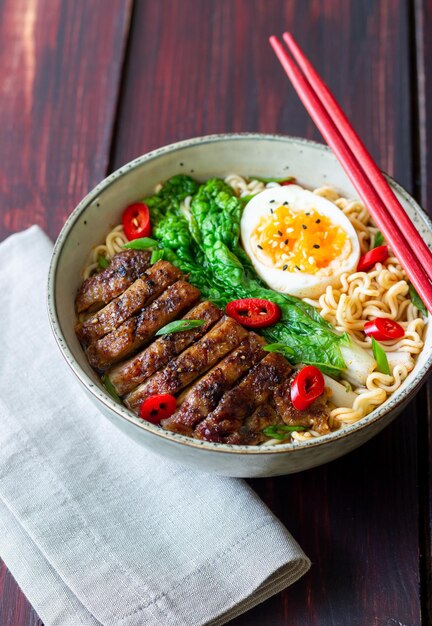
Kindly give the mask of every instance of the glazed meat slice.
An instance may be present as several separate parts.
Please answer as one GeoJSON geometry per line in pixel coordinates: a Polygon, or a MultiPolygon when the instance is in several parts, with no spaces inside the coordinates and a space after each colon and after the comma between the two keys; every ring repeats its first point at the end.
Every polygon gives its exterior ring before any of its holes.
{"type": "Polygon", "coordinates": [[[232,435],[239,432],[247,417],[253,414],[256,408],[271,401],[274,393],[280,384],[289,378],[292,369],[288,362],[282,355],[275,353],[270,353],[254,367],[246,377],[235,387],[224,395],[216,409],[194,429],[194,436],[201,439],[218,442],[224,442],[232,435]]]}
{"type": "Polygon", "coordinates": [[[177,357],[169,362],[165,369],[158,372],[132,392],[125,397],[125,403],[132,411],[137,412],[144,399],[150,395],[168,393],[174,395],[208,370],[227,354],[237,347],[242,340],[247,336],[248,332],[230,317],[224,316],[207,334],[177,357]]]}
{"type": "Polygon", "coordinates": [[[275,391],[274,398],[275,405],[285,424],[304,426],[312,429],[322,435],[330,432],[329,423],[329,409],[327,403],[327,394],[325,393],[318,398],[305,410],[299,411],[292,404],[290,397],[290,390],[292,382],[298,372],[294,372],[290,378],[282,383],[275,391]]]}
{"type": "Polygon", "coordinates": [[[148,304],[158,296],[170,285],[182,278],[182,272],[167,261],[160,260],[152,266],[126,290],[118,297],[113,300],[101,310],[84,322],[76,326],[76,333],[82,345],[88,345],[112,331],[142,308],[148,304]]]}
{"type": "Polygon", "coordinates": [[[251,416],[247,417],[237,431],[226,437],[225,443],[240,445],[257,445],[265,441],[269,438],[262,433],[263,429],[271,425],[280,425],[284,423],[273,407],[269,403],[258,407],[251,416]]]}
{"type": "Polygon", "coordinates": [[[254,333],[250,332],[237,348],[222,360],[192,387],[185,397],[179,409],[173,415],[162,422],[162,426],[168,430],[191,436],[195,426],[204,419],[209,413],[215,409],[223,395],[252,367],[268,354],[261,347],[266,343],[263,339],[254,333]]]}
{"type": "Polygon", "coordinates": [[[149,267],[151,254],[149,251],[125,250],[115,255],[106,269],[91,276],[83,282],[78,291],[75,302],[76,310],[78,314],[89,310],[94,311],[106,304],[118,296],[134,282],[149,267]]]}
{"type": "Polygon", "coordinates": [[[89,346],[86,351],[89,362],[96,369],[103,371],[113,364],[129,356],[151,339],[158,330],[177,317],[196,303],[200,296],[199,290],[185,281],[180,280],[168,287],[161,296],[160,296],[135,316],[128,319],[116,329],[89,346]]]}
{"type": "Polygon", "coordinates": [[[131,391],[174,358],[199,339],[223,316],[222,311],[210,302],[205,301],[193,308],[183,319],[204,320],[204,325],[188,330],[162,336],[140,353],[123,363],[118,364],[108,371],[108,375],[118,394],[122,396],[131,391]]]}

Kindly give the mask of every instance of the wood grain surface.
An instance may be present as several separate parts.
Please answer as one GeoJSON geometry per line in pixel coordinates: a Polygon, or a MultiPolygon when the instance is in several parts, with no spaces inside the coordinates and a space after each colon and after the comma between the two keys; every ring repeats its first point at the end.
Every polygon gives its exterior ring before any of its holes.
{"type": "MultiPolygon", "coordinates": [[[[432,0],[307,0],[135,0],[129,25],[130,3],[119,0],[76,0],[62,3],[55,0],[0,0],[0,69],[1,73],[0,178],[1,209],[0,232],[3,236],[37,222],[55,236],[75,203],[107,171],[157,146],[196,135],[232,131],[278,132],[321,140],[267,44],[267,36],[290,28],[336,95],[380,166],[415,194],[429,200],[432,191],[426,158],[432,135],[427,113],[431,112],[432,80],[424,69],[431,65],[432,0]]],[[[361,449],[326,466],[295,475],[250,481],[253,487],[298,540],[313,562],[312,570],[296,584],[230,623],[234,626],[414,626],[431,623],[427,583],[430,576],[430,489],[427,415],[432,416],[430,397],[425,389],[393,424],[361,449]]],[[[3,565],[0,571],[0,626],[29,626],[41,623],[3,565]]]]}

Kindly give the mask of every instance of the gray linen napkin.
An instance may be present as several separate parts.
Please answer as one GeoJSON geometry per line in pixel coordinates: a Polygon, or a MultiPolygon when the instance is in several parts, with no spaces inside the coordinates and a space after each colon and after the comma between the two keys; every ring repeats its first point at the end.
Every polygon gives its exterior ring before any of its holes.
{"type": "Polygon", "coordinates": [[[243,481],[199,473],[163,460],[135,444],[108,422],[88,400],[62,358],[51,335],[46,311],[45,288],[51,243],[38,227],[33,227],[4,241],[0,249],[0,554],[47,626],[111,626],[191,626],[203,624],[223,624],[294,582],[307,571],[311,564],[291,535],[243,481]]]}

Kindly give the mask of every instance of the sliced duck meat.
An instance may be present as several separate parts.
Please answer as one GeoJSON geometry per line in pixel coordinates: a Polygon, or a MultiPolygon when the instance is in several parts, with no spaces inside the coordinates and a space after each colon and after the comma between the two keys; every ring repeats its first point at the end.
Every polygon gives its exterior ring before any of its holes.
{"type": "Polygon", "coordinates": [[[304,426],[312,429],[322,435],[330,432],[329,423],[329,410],[327,400],[328,400],[326,391],[319,397],[306,409],[301,411],[296,409],[293,405],[290,398],[290,391],[292,382],[298,372],[293,372],[291,376],[286,380],[275,390],[274,397],[275,406],[282,418],[284,423],[288,425],[295,425],[304,426]]]}
{"type": "Polygon", "coordinates": [[[292,369],[289,363],[282,355],[275,353],[270,353],[254,367],[244,379],[235,387],[225,394],[215,410],[194,429],[194,436],[208,441],[223,442],[231,435],[239,431],[247,417],[253,414],[256,408],[271,401],[275,392],[281,383],[289,379],[292,369]]]}
{"type": "Polygon", "coordinates": [[[141,404],[148,396],[167,393],[175,394],[199,377],[240,344],[243,339],[248,335],[247,331],[230,317],[224,316],[207,334],[177,357],[169,362],[166,367],[155,374],[143,384],[126,396],[125,403],[132,411],[138,412],[141,404]]]}
{"type": "Polygon", "coordinates": [[[267,355],[262,346],[266,344],[263,339],[254,333],[250,332],[240,345],[214,367],[189,390],[179,408],[174,414],[162,422],[162,426],[168,430],[191,436],[195,426],[204,419],[210,412],[214,410],[225,393],[252,367],[267,355]]]}
{"type": "Polygon", "coordinates": [[[78,291],[75,302],[76,310],[78,314],[89,310],[94,311],[105,305],[118,296],[143,274],[150,264],[151,253],[149,251],[129,250],[125,250],[115,255],[106,269],[91,276],[83,282],[78,291]]]}
{"type": "Polygon", "coordinates": [[[223,313],[220,309],[208,301],[199,304],[186,314],[183,319],[203,320],[204,324],[199,327],[166,335],[159,338],[144,350],[125,362],[114,366],[108,373],[109,378],[120,397],[131,391],[174,358],[199,339],[222,317],[223,313]]]}
{"type": "Polygon", "coordinates": [[[185,281],[180,280],[170,286],[155,300],[148,306],[141,310],[141,312],[127,320],[116,329],[89,346],[86,351],[89,362],[96,369],[103,371],[113,364],[129,356],[151,340],[155,333],[169,322],[175,319],[197,302],[200,296],[199,290],[185,281]]]}
{"type": "Polygon", "coordinates": [[[246,417],[243,423],[238,430],[227,436],[224,440],[225,443],[240,445],[257,445],[266,441],[269,438],[261,432],[267,427],[273,425],[281,425],[284,423],[282,419],[271,405],[266,404],[258,407],[251,415],[246,417]]]}
{"type": "Polygon", "coordinates": [[[104,336],[116,328],[142,308],[147,305],[158,296],[170,285],[183,277],[180,270],[167,261],[159,260],[118,297],[84,322],[76,326],[75,331],[82,345],[88,345],[104,336]]]}

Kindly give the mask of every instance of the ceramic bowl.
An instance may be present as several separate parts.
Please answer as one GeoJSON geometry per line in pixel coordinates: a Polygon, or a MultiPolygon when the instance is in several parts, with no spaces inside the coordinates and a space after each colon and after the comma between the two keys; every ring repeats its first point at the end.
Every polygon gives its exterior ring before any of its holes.
{"type": "MultiPolygon", "coordinates": [[[[374,436],[393,420],[414,395],[426,378],[432,362],[432,331],[428,323],[425,347],[419,357],[415,368],[397,391],[381,406],[360,421],[334,433],[305,442],[270,446],[237,446],[200,441],[166,431],[141,420],[110,397],[89,365],[74,332],[74,297],[81,281],[81,271],[90,248],[103,240],[111,227],[119,222],[124,207],[152,193],[156,184],[178,173],[190,174],[202,181],[213,176],[222,177],[231,172],[247,175],[282,177],[293,174],[302,185],[312,188],[330,184],[344,195],[355,197],[355,191],[330,150],[321,144],[297,138],[257,134],[231,134],[195,138],[160,148],[140,157],[117,170],[93,189],[73,211],[62,230],[55,245],[49,273],[48,304],[52,328],[60,350],[82,385],[83,389],[109,420],[140,444],[163,456],[208,472],[237,477],[272,476],[296,472],[328,462],[353,450],[374,436]]],[[[402,204],[427,243],[432,248],[432,224],[411,196],[396,181],[388,180],[402,204]]]]}

